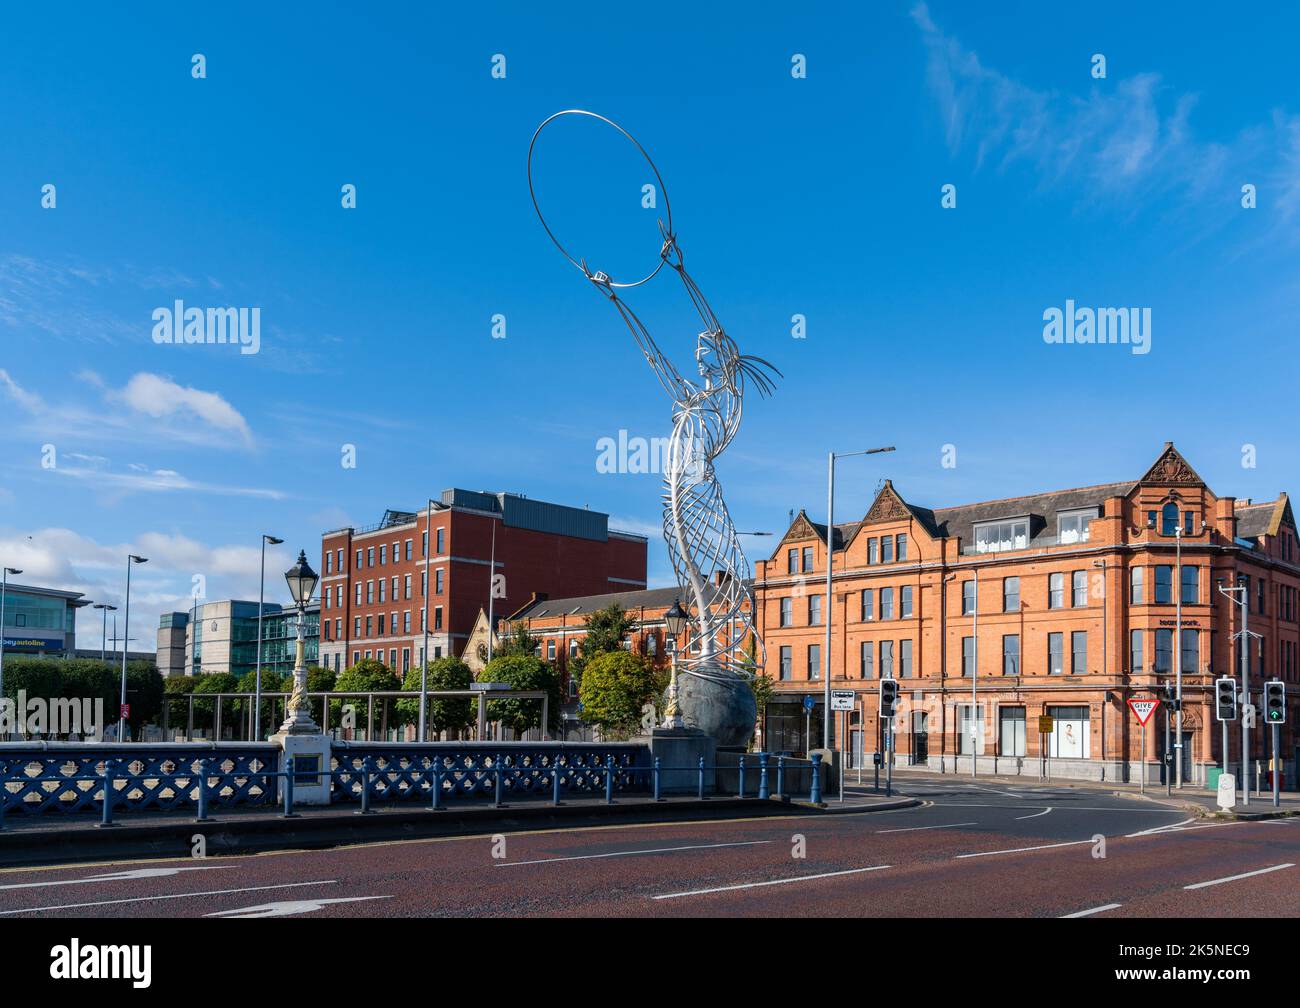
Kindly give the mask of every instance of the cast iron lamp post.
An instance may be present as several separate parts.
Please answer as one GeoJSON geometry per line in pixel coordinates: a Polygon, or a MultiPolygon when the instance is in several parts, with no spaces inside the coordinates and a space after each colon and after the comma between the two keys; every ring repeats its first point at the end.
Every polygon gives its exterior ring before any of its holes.
{"type": "Polygon", "coordinates": [[[673,642],[671,673],[668,695],[668,702],[665,710],[663,728],[683,728],[684,724],[678,702],[677,658],[678,642],[689,620],[689,615],[680,605],[680,600],[675,600],[673,605],[664,615],[666,629],[673,642]]]}
{"type": "Polygon", "coordinates": [[[307,670],[305,662],[305,632],[306,610],[319,579],[308,563],[304,551],[300,551],[298,561],[285,575],[291,595],[298,609],[295,662],[292,693],[286,706],[286,718],[280,729],[281,734],[319,734],[320,730],[312,718],[307,695],[307,670]]]}

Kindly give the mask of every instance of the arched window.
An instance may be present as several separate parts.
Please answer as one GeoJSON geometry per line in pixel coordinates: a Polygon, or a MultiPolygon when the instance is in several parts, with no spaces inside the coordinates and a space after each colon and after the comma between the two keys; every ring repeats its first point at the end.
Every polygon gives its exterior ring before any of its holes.
{"type": "Polygon", "coordinates": [[[1174,536],[1179,525],[1179,508],[1175,502],[1170,501],[1163,506],[1161,513],[1161,534],[1165,536],[1174,536]]]}

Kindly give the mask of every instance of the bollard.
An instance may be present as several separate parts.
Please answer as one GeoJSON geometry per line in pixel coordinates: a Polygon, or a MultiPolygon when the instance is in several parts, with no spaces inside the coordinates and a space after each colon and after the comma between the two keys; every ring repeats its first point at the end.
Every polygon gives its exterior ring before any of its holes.
{"type": "Polygon", "coordinates": [[[812,805],[821,805],[820,767],[822,758],[821,753],[813,753],[811,759],[812,763],[810,793],[809,800],[812,805]]]}
{"type": "Polygon", "coordinates": [[[661,766],[661,758],[656,756],[654,759],[652,772],[653,782],[653,800],[657,802],[664,800],[661,794],[661,780],[660,776],[661,766]]]}
{"type": "Polygon", "coordinates": [[[776,792],[779,799],[783,801],[786,800],[784,784],[785,756],[778,756],[777,767],[777,781],[776,792]]]}
{"type": "Polygon", "coordinates": [[[613,804],[613,785],[614,759],[612,755],[608,755],[606,763],[606,776],[605,799],[606,804],[613,804]]]}
{"type": "Polygon", "coordinates": [[[559,761],[558,757],[553,757],[552,762],[553,791],[552,800],[553,806],[559,806],[561,802],[560,798],[561,778],[559,761]]]}
{"type": "Polygon", "coordinates": [[[111,827],[115,825],[112,818],[113,788],[114,775],[111,761],[106,760],[103,776],[102,816],[99,827],[111,827]]]}
{"type": "Polygon", "coordinates": [[[4,831],[4,818],[5,806],[8,794],[7,786],[9,769],[8,763],[0,764],[3,768],[3,772],[0,775],[0,832],[4,831]]]}
{"type": "Polygon", "coordinates": [[[442,794],[441,779],[441,759],[436,757],[433,769],[433,776],[431,792],[431,810],[436,811],[442,809],[441,798],[442,794]]]}
{"type": "Polygon", "coordinates": [[[211,821],[208,815],[208,795],[207,790],[208,760],[199,760],[200,776],[198,795],[198,804],[196,822],[204,822],[211,821]]]}
{"type": "Polygon", "coordinates": [[[762,751],[759,755],[760,770],[758,798],[762,800],[770,799],[768,771],[768,754],[762,751]]]}
{"type": "Polygon", "coordinates": [[[294,800],[293,789],[294,791],[295,759],[291,756],[287,761],[286,765],[283,818],[294,818],[298,815],[293,812],[294,800]]]}
{"type": "Polygon", "coordinates": [[[370,757],[364,757],[362,763],[362,779],[361,808],[357,814],[370,814],[370,757]]]}
{"type": "Polygon", "coordinates": [[[745,797],[745,768],[744,757],[741,755],[738,765],[738,797],[742,799],[745,797]]]}
{"type": "Polygon", "coordinates": [[[702,755],[698,761],[698,800],[702,801],[705,800],[705,760],[702,755]]]}
{"type": "Polygon", "coordinates": [[[494,786],[494,807],[498,808],[502,807],[502,789],[501,758],[498,753],[494,758],[493,769],[495,781],[494,786]]]}

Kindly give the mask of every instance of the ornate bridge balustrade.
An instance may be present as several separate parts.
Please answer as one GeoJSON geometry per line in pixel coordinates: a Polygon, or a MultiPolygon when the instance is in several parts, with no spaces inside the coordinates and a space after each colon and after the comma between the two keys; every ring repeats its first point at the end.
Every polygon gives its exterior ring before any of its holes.
{"type": "Polygon", "coordinates": [[[277,796],[275,773],[280,763],[280,746],[271,743],[121,744],[48,743],[0,744],[0,799],[5,813],[50,814],[100,810],[102,804],[105,780],[111,780],[113,808],[119,811],[164,810],[195,807],[204,772],[208,773],[207,800],[211,806],[242,806],[275,803],[277,796]]]}
{"type": "Polygon", "coordinates": [[[561,793],[604,794],[609,759],[613,758],[613,791],[627,793],[647,793],[651,790],[652,762],[649,747],[635,743],[540,743],[536,742],[392,744],[344,743],[334,744],[331,765],[331,802],[360,802],[365,772],[369,771],[370,802],[430,801],[434,771],[438,771],[443,800],[495,795],[497,774],[501,775],[501,794],[537,794],[540,798],[553,793],[555,767],[559,768],[561,793]]]}

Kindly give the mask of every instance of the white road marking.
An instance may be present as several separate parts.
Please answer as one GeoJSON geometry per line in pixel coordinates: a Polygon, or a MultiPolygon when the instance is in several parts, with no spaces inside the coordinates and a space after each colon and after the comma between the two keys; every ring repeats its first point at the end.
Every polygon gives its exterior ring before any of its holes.
{"type": "Polygon", "coordinates": [[[1004,850],[978,852],[956,855],[955,859],[961,859],[1004,854],[1027,852],[1088,844],[1093,844],[1092,839],[1084,840],[1004,850]]]}
{"type": "Polygon", "coordinates": [[[880,834],[915,831],[952,828],[964,826],[979,825],[975,822],[961,823],[918,827],[904,828],[875,831],[880,834]]]}
{"type": "Polygon", "coordinates": [[[1115,903],[1110,903],[1098,907],[1069,914],[1063,915],[1061,919],[1081,918],[1121,907],[1123,904],[1115,903]]]}
{"type": "MultiPolygon", "coordinates": [[[[1116,812],[1121,813],[1150,814],[1183,814],[1179,811],[1167,809],[1071,806],[1070,811],[1116,812]]],[[[1014,805],[960,802],[945,803],[933,802],[932,807],[975,808],[992,808],[1012,810],[1027,810],[1041,808],[1034,805],[1014,805]]],[[[1167,827],[1158,827],[1162,829],[1167,827]]]]}
{"type": "Polygon", "coordinates": [[[883,870],[892,867],[889,865],[877,866],[766,881],[754,883],[734,885],[659,895],[651,897],[656,900],[662,900],[699,895],[741,890],[800,882],[883,870]]]}
{"type": "Polygon", "coordinates": [[[1016,817],[1017,821],[1039,817],[1047,814],[1054,810],[1049,806],[1042,811],[1034,814],[1021,817],[1016,817]]]}
{"type": "Polygon", "coordinates": [[[1126,835],[1126,838],[1131,838],[1145,836],[1163,832],[1168,832],[1190,823],[1196,822],[1197,818],[1189,818],[1176,823],[1159,826],[1126,835]]]}
{"type": "Polygon", "coordinates": [[[204,915],[208,918],[221,917],[233,919],[282,917],[318,911],[327,905],[393,898],[392,896],[369,896],[367,897],[335,898],[314,900],[282,901],[237,909],[216,912],[204,915]]]}
{"type": "Polygon", "coordinates": [[[104,874],[75,879],[55,880],[5,885],[0,886],[0,890],[11,890],[134,880],[174,876],[184,871],[194,871],[228,869],[236,867],[232,865],[206,865],[165,868],[142,869],[104,874]]]}
{"type": "Polygon", "coordinates": [[[107,906],[205,896],[223,895],[325,884],[336,884],[338,880],[321,880],[308,882],[281,884],[224,890],[192,892],[141,897],[55,906],[46,906],[0,911],[0,916],[47,911],[63,910],[103,906],[107,906]]]}
{"type": "Polygon", "coordinates": [[[721,843],[683,846],[666,848],[634,850],[588,855],[556,857],[514,862],[497,862],[496,867],[509,867],[557,862],[586,860],[671,852],[760,845],[773,843],[773,841],[750,841],[744,842],[721,843]]]}
{"type": "Polygon", "coordinates": [[[1274,872],[1283,869],[1295,867],[1295,863],[1285,863],[1262,869],[1232,876],[1184,886],[1184,890],[1195,890],[1274,872]]]}

